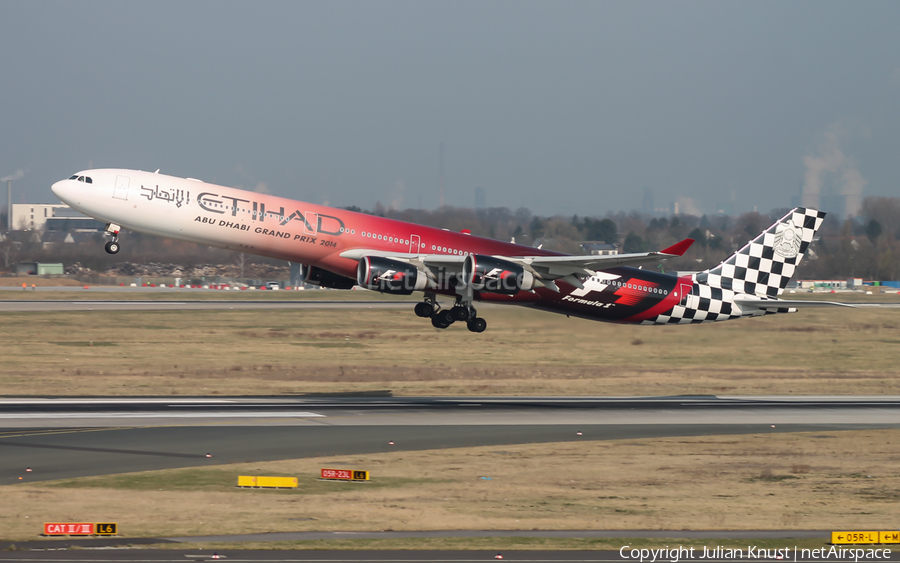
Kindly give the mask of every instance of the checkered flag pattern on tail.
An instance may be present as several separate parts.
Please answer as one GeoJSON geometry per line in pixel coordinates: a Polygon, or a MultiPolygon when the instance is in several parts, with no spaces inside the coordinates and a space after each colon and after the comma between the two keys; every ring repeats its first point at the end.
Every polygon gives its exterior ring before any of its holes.
{"type": "Polygon", "coordinates": [[[716,288],[765,297],[776,297],[782,293],[821,224],[826,213],[812,209],[799,207],[794,209],[718,266],[697,275],[696,282],[716,288]]]}

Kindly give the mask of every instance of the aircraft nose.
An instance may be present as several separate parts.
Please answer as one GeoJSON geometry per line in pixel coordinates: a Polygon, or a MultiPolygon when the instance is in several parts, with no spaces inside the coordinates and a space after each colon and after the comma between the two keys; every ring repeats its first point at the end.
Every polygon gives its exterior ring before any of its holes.
{"type": "Polygon", "coordinates": [[[68,196],[71,192],[71,188],[68,180],[63,180],[55,183],[51,185],[51,190],[62,202],[68,203],[68,196]]]}

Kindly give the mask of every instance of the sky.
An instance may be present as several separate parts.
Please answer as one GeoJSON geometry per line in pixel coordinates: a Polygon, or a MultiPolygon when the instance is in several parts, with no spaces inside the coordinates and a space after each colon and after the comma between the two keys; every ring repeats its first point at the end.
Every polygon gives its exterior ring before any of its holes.
{"type": "Polygon", "coordinates": [[[0,178],[13,178],[13,203],[56,201],[48,186],[84,168],[146,169],[333,206],[438,207],[442,151],[445,203],[473,208],[476,188],[484,188],[488,206],[527,207],[535,214],[595,215],[641,208],[648,186],[658,208],[677,201],[681,211],[695,214],[788,207],[804,185],[824,190],[862,190],[862,195],[900,196],[900,2],[772,1],[378,1],[86,1],[0,0],[0,178]]]}

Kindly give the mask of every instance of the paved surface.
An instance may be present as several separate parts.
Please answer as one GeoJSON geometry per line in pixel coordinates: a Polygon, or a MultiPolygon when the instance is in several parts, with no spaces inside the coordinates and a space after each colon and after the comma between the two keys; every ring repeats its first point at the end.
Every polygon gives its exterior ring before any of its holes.
{"type": "MultiPolygon", "coordinates": [[[[216,554],[223,558],[217,561],[240,562],[401,562],[413,561],[450,563],[454,562],[495,561],[499,554],[505,561],[530,562],[628,562],[641,560],[631,558],[631,554],[626,550],[627,560],[619,550],[607,551],[499,551],[494,550],[450,551],[423,550],[345,551],[329,551],[317,550],[303,551],[215,550],[209,549],[189,550],[105,550],[0,552],[0,561],[21,562],[42,561],[63,563],[88,562],[167,563],[175,561],[213,561],[212,556],[216,554]]],[[[695,548],[693,559],[682,556],[677,560],[696,560],[713,563],[724,562],[733,563],[736,559],[724,559],[719,557],[699,558],[703,553],[702,548],[695,548]]],[[[789,544],[791,555],[786,561],[822,563],[822,558],[793,558],[793,546],[789,544]]],[[[897,550],[893,550],[888,558],[870,559],[862,558],[858,561],[900,561],[897,550]]],[[[826,561],[854,561],[853,555],[836,558],[830,558],[826,561]]],[[[661,562],[672,562],[673,558],[655,559],[661,562]]],[[[753,560],[767,561],[768,558],[758,558],[753,560]]],[[[873,546],[882,549],[888,546],[873,546]]]]}
{"type": "Polygon", "coordinates": [[[824,432],[870,428],[900,428],[900,397],[775,398],[662,397],[658,398],[325,398],[230,398],[50,399],[25,398],[0,400],[0,483],[40,480],[214,464],[407,450],[586,440],[808,431],[824,432]]]}
{"type": "Polygon", "coordinates": [[[247,309],[372,309],[412,308],[416,302],[388,301],[329,301],[316,299],[308,301],[286,300],[246,300],[230,299],[228,300],[210,300],[184,301],[170,300],[148,301],[106,301],[36,300],[26,301],[0,300],[0,312],[45,312],[68,311],[178,310],[247,309]]]}
{"type": "Polygon", "coordinates": [[[621,538],[667,538],[690,539],[818,539],[830,541],[830,531],[812,530],[778,531],[774,530],[738,531],[707,530],[693,531],[658,530],[466,530],[447,530],[445,531],[415,531],[351,532],[294,532],[224,536],[204,536],[165,538],[166,541],[177,542],[271,541],[297,541],[347,539],[398,539],[421,538],[483,538],[487,537],[508,538],[592,538],[598,539],[621,538]]]}
{"type": "Polygon", "coordinates": [[[54,428],[89,427],[96,428],[170,425],[227,424],[274,426],[368,426],[545,425],[662,425],[674,424],[729,425],[836,424],[850,426],[861,424],[892,425],[900,423],[900,397],[885,396],[833,397],[626,397],[620,398],[580,397],[390,397],[385,391],[383,395],[353,398],[342,397],[154,398],[109,399],[81,398],[64,399],[18,398],[0,399],[0,428],[54,428]]]}
{"type": "MultiPolygon", "coordinates": [[[[823,433],[868,428],[900,428],[900,397],[789,397],[511,398],[400,398],[374,397],[240,398],[143,398],[121,399],[77,398],[67,399],[11,398],[0,400],[0,484],[215,464],[408,450],[588,440],[807,431],[823,433]]],[[[325,539],[381,539],[427,537],[649,537],[708,538],[783,539],[828,537],[824,531],[711,532],[655,531],[499,531],[331,533],[318,532],[130,540],[126,538],[51,540],[17,546],[25,549],[127,545],[155,541],[176,542],[291,541],[325,539]]],[[[237,561],[478,561],[497,554],[484,552],[417,552],[407,551],[317,552],[242,552],[228,558],[237,561]]],[[[184,561],[186,554],[172,551],[116,551],[96,552],[0,552],[0,561],[184,561]]],[[[523,561],[622,561],[617,552],[528,552],[505,553],[504,559],[523,561]]]]}

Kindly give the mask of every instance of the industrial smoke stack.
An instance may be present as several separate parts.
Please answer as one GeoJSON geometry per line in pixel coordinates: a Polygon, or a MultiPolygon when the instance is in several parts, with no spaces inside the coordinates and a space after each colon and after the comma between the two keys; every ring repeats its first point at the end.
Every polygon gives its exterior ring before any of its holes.
{"type": "Polygon", "coordinates": [[[822,135],[816,154],[811,154],[804,157],[803,162],[806,169],[801,194],[801,205],[820,209],[825,206],[822,189],[828,179],[834,187],[830,195],[840,197],[843,201],[843,213],[845,217],[858,215],[861,208],[864,187],[867,183],[859,171],[855,159],[845,154],[841,147],[842,142],[850,133],[837,121],[822,135]]]}
{"type": "Polygon", "coordinates": [[[7,231],[10,232],[12,231],[12,224],[11,201],[11,180],[7,180],[7,191],[8,195],[7,214],[7,231]]]}
{"type": "Polygon", "coordinates": [[[440,180],[439,193],[439,208],[441,209],[445,206],[444,191],[444,173],[443,150],[443,142],[440,143],[439,160],[439,176],[440,180]]]}

